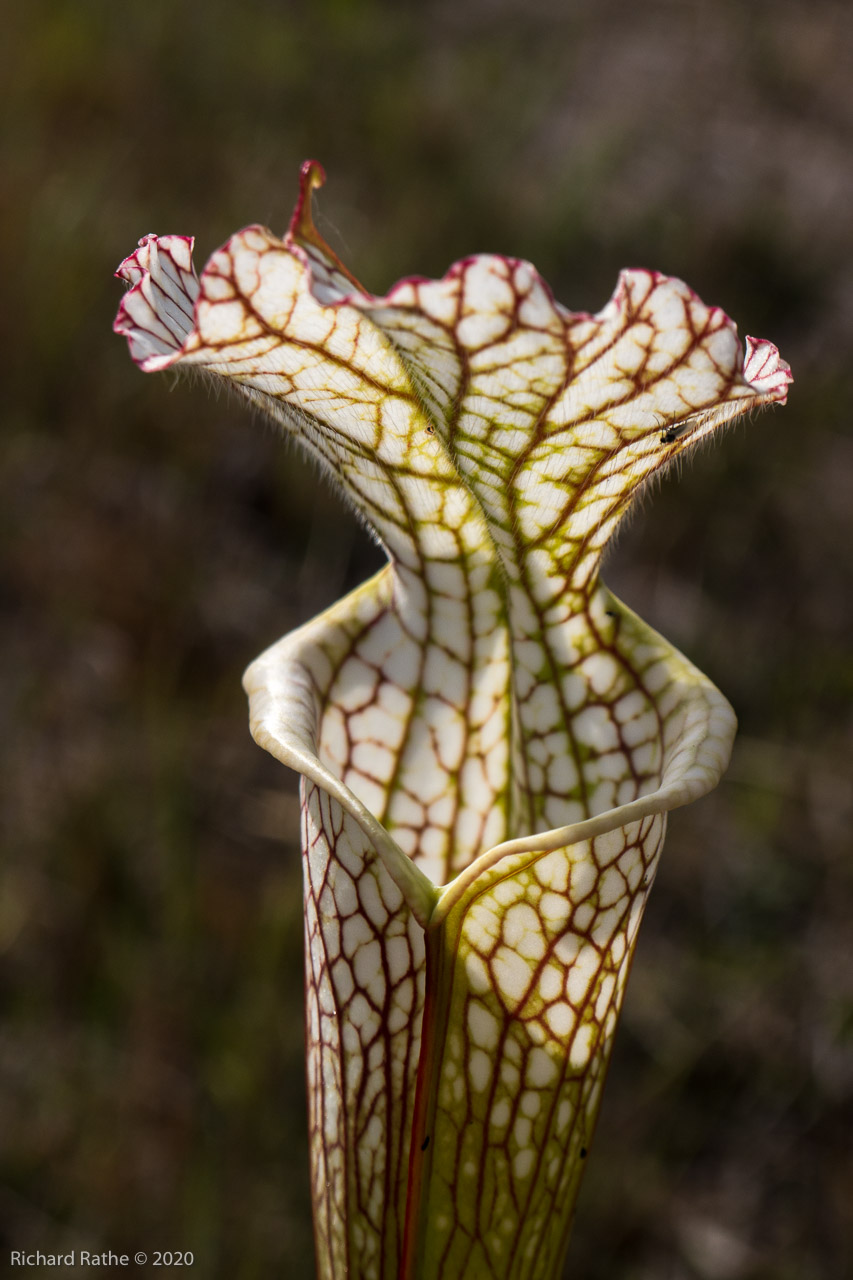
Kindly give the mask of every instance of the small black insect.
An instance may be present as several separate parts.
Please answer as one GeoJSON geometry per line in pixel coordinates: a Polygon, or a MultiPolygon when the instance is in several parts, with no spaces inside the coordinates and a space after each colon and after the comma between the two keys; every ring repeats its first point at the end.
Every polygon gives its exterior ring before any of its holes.
{"type": "Polygon", "coordinates": [[[672,425],[661,432],[660,438],[660,442],[664,444],[672,444],[689,426],[690,422],[683,422],[672,425]]]}
{"type": "Polygon", "coordinates": [[[429,1144],[430,1139],[430,1135],[427,1135],[421,1147],[421,1151],[425,1151],[429,1144]]]}

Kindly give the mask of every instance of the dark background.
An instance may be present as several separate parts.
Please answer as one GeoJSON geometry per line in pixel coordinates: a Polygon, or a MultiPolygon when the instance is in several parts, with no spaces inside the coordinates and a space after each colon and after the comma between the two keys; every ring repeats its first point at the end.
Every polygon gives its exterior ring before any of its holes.
{"type": "Polygon", "coordinates": [[[608,563],[607,582],[711,675],[736,706],[742,729],[729,774],[715,794],[675,817],[641,940],[567,1268],[574,1280],[843,1280],[853,1274],[853,544],[853,12],[844,0],[636,3],[620,0],[430,0],[420,3],[57,0],[9,7],[2,25],[2,331],[0,753],[3,785],[1,1215],[8,1249],[193,1250],[196,1277],[308,1280],[312,1273],[301,1023],[301,914],[296,781],[250,742],[239,676],[251,657],[377,567],[377,551],[309,466],[240,404],[168,375],[142,376],[109,329],[122,291],[110,273],[147,231],[196,233],[198,262],[247,221],[286,228],[302,158],[323,160],[330,180],[317,202],[320,229],[369,288],[382,292],[402,273],[439,274],[468,251],[503,251],[533,260],[569,307],[602,307],[622,266],[650,266],[679,275],[751,333],[776,341],[796,374],[789,404],[738,426],[646,501],[608,563]]]}

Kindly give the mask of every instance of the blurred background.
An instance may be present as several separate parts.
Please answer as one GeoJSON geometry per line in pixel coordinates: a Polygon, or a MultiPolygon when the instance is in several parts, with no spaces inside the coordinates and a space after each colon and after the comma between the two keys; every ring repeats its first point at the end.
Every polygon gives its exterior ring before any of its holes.
{"type": "Polygon", "coordinates": [[[313,1275],[303,1073],[300,879],[296,780],[250,742],[239,675],[255,654],[379,567],[377,551],[311,467],[238,403],[167,375],[142,376],[110,328],[122,291],[111,272],[147,231],[195,233],[197,263],[248,221],[286,229],[303,158],[320,158],[330,179],[317,201],[319,229],[372,291],[383,291],[402,273],[438,274],[469,251],[503,251],[533,260],[568,307],[599,310],[623,265],[677,273],[749,333],[775,340],[796,374],[789,405],[739,425],[646,500],[606,566],[608,584],[706,671],[734,702],[742,729],[729,774],[715,794],[675,816],[639,947],[566,1273],[576,1280],[840,1280],[853,1274],[853,223],[853,11],[844,0],[652,0],[279,1],[54,0],[6,10],[0,47],[3,426],[0,442],[0,764],[3,834],[0,1220],[6,1249],[192,1250],[197,1277],[308,1280],[313,1275]]]}

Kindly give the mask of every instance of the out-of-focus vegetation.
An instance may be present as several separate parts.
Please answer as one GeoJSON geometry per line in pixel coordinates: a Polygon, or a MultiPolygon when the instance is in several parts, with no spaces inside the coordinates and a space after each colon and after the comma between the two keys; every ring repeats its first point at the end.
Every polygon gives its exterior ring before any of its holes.
{"type": "Polygon", "coordinates": [[[1,1214],[6,1249],[192,1249],[197,1277],[308,1280],[312,1273],[301,1029],[301,909],[295,781],[250,743],[238,675],[255,653],[372,571],[379,553],[308,465],[242,407],[194,385],[138,373],[109,327],[121,293],[111,271],[146,231],[196,233],[199,263],[235,228],[254,220],[285,229],[303,157],[322,159],[330,179],[318,202],[321,230],[371,289],[384,290],[400,273],[438,274],[467,251],[501,250],[533,259],[567,306],[597,310],[624,264],[675,272],[753,333],[777,341],[797,377],[789,407],[755,418],[664,484],[622,537],[607,574],[611,586],[703,667],[734,701],[743,729],[728,778],[713,797],[676,816],[640,944],[566,1274],[586,1280],[842,1280],[853,1273],[853,370],[853,12],[843,0],[634,4],[620,0],[426,0],[422,3],[53,0],[5,12],[2,42],[2,404],[0,700],[4,867],[0,922],[5,1010],[0,1045],[1,1214]]]}

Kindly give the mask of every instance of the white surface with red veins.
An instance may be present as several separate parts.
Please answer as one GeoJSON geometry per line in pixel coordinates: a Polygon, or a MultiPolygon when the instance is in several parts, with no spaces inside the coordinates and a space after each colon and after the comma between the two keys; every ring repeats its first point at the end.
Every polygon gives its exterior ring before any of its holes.
{"type": "Polygon", "coordinates": [[[643,905],[662,842],[666,811],[710,790],[726,765],[735,723],[727,702],[696,669],[607,592],[597,577],[602,551],[637,492],[649,478],[738,413],[785,398],[790,375],[773,344],[748,338],[745,362],[733,323],[678,281],[647,271],[623,272],[613,297],[597,316],[560,307],[531,264],[493,255],[464,259],[439,280],[404,279],[383,299],[366,294],[319,237],[310,218],[310,192],[322,173],[308,164],[298,207],[284,241],[257,226],[233,236],[195,280],[186,237],[147,237],[118,271],[130,286],[115,323],[142,369],[194,366],[237,385],[322,461],[384,543],[390,566],[375,579],[262,655],[245,675],[256,740],[303,774],[309,1072],[313,1187],[320,1276],[542,1279],[557,1276],[643,905]]]}
{"type": "Polygon", "coordinates": [[[130,285],[114,329],[128,338],[132,358],[147,372],[168,367],[193,332],[195,304],[199,293],[199,284],[192,262],[193,238],[175,235],[160,237],[149,235],[142,238],[136,251],[121,264],[115,274],[130,285]]]}

